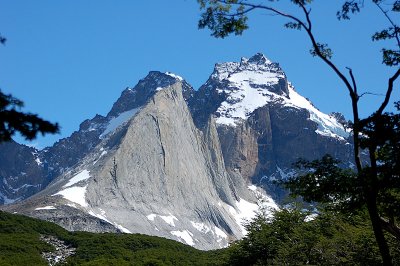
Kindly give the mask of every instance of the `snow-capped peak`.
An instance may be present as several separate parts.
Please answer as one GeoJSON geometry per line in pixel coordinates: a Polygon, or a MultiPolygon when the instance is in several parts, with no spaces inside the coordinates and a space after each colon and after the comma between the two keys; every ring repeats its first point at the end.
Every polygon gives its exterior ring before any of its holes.
{"type": "Polygon", "coordinates": [[[305,109],[311,114],[309,119],[319,124],[316,133],[323,135],[340,138],[347,138],[348,134],[340,123],[333,117],[321,112],[311,104],[308,100],[297,93],[292,85],[287,80],[285,74],[278,64],[271,61],[262,54],[258,53],[248,59],[243,57],[240,63],[236,62],[230,62],[217,64],[211,78],[221,84],[216,89],[220,95],[225,94],[225,101],[222,102],[216,112],[218,117],[216,123],[233,126],[248,118],[252,112],[261,107],[272,103],[299,109],[305,109]]]}
{"type": "Polygon", "coordinates": [[[170,72],[165,72],[165,74],[170,76],[181,81],[183,81],[183,78],[182,77],[170,72]]]}
{"type": "Polygon", "coordinates": [[[284,76],[284,73],[277,63],[271,61],[261,53],[258,53],[248,59],[244,57],[241,58],[241,62],[233,62],[217,63],[215,66],[214,71],[211,77],[218,80],[223,80],[227,78],[231,75],[235,73],[246,71],[253,71],[261,73],[263,72],[274,73],[278,75],[284,76]]]}

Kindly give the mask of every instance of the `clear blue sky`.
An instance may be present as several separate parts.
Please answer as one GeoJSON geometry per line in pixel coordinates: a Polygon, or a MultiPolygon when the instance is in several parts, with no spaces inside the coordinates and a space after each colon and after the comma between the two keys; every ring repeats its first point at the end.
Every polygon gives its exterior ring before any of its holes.
{"type": "MultiPolygon", "coordinates": [[[[248,58],[257,52],[262,52],[273,61],[279,62],[290,80],[302,95],[309,98],[320,109],[325,112],[339,111],[351,119],[351,112],[346,91],[335,75],[323,64],[308,53],[310,45],[303,32],[283,29],[284,20],[264,12],[259,12],[250,18],[250,29],[241,36],[233,36],[222,40],[211,37],[208,30],[197,30],[200,8],[195,0],[151,0],[142,1],[120,0],[116,1],[96,0],[42,0],[38,1],[24,0],[0,0],[0,33],[8,39],[6,45],[0,48],[0,88],[25,102],[24,111],[36,113],[48,120],[61,124],[61,134],[41,137],[29,144],[43,148],[77,130],[81,122],[98,114],[105,115],[125,87],[132,87],[151,70],[170,71],[182,76],[197,89],[208,78],[216,62],[237,61],[243,56],[248,58]]],[[[382,94],[389,76],[396,70],[382,66],[379,52],[383,44],[370,42],[373,31],[381,29],[386,21],[370,3],[363,12],[350,21],[340,22],[334,17],[341,1],[330,1],[322,0],[312,7],[312,16],[315,22],[315,31],[321,42],[328,42],[335,53],[333,60],[343,69],[347,66],[352,68],[362,90],[382,94]]],[[[362,102],[361,114],[365,116],[377,107],[382,98],[378,96],[364,96],[362,102]]],[[[398,82],[394,99],[399,99],[398,82]]]]}

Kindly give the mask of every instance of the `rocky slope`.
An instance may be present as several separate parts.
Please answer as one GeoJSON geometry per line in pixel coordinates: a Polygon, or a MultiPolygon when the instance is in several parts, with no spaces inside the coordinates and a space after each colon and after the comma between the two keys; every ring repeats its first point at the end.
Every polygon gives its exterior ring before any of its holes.
{"type": "MultiPolygon", "coordinates": [[[[37,183],[43,186],[27,194],[8,193],[28,180],[21,177],[22,168],[12,172],[12,168],[0,165],[3,182],[9,184],[10,175],[20,184],[0,187],[5,204],[35,194],[27,200],[2,207],[11,212],[17,212],[55,222],[70,230],[137,232],[171,238],[202,249],[224,247],[232,240],[240,238],[246,233],[242,224],[245,219],[253,217],[258,208],[257,203],[261,198],[269,208],[276,208],[282,192],[270,182],[277,178],[284,178],[293,172],[292,163],[299,158],[315,159],[329,153],[346,162],[351,163],[351,144],[348,140],[349,134],[338,121],[338,115],[330,116],[322,113],[306,99],[297,93],[278,64],[270,61],[261,53],[248,59],[244,58],[239,62],[217,64],[211,76],[197,92],[180,77],[170,73],[151,72],[133,88],[126,88],[105,117],[99,115],[82,123],[79,130],[71,136],[42,151],[37,151],[12,142],[10,150],[22,149],[14,154],[26,154],[13,159],[14,164],[27,159],[26,167],[33,170],[25,178],[38,176],[37,183]]],[[[6,149],[0,149],[0,156],[7,153],[6,149]]]]}

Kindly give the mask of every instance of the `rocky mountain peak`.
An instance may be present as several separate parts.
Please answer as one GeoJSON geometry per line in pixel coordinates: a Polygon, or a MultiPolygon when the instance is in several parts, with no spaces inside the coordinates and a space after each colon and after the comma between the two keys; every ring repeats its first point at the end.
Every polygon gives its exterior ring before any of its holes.
{"type": "Polygon", "coordinates": [[[190,105],[191,108],[195,115],[195,123],[200,126],[204,125],[208,116],[212,113],[217,117],[216,124],[235,127],[248,119],[254,111],[265,106],[280,106],[283,108],[289,108],[302,109],[309,113],[309,119],[315,122],[318,129],[315,132],[323,135],[336,137],[344,139],[348,137],[348,133],[334,116],[330,116],[322,113],[307,99],[298,94],[294,88],[287,79],[286,75],[278,63],[274,63],[261,53],[258,53],[248,59],[242,57],[240,62],[229,62],[216,64],[213,72],[209,79],[199,90],[195,98],[190,105]],[[202,108],[205,104],[208,108],[202,108]]]}
{"type": "Polygon", "coordinates": [[[192,86],[187,83],[183,78],[170,72],[150,71],[148,75],[143,79],[139,81],[137,85],[132,88],[127,88],[122,92],[120,97],[114,104],[111,110],[106,117],[115,117],[120,114],[126,112],[144,105],[156,92],[160,90],[178,82],[182,82],[183,90],[183,94],[185,99],[190,98],[193,94],[193,90],[192,86]]]}
{"type": "Polygon", "coordinates": [[[272,63],[265,55],[261,53],[258,53],[248,59],[248,62],[260,65],[268,65],[272,63]]]}
{"type": "Polygon", "coordinates": [[[244,73],[248,71],[257,72],[261,74],[262,72],[269,73],[274,73],[278,77],[285,78],[285,74],[278,64],[271,61],[262,53],[258,53],[249,58],[242,57],[240,62],[232,62],[216,63],[212,76],[210,77],[220,81],[226,79],[228,79],[231,75],[240,73],[244,73]]]}

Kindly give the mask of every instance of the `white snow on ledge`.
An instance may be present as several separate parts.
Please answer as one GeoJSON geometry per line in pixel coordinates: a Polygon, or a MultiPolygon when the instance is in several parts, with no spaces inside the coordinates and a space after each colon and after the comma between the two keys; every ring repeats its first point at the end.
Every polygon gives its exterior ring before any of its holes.
{"type": "Polygon", "coordinates": [[[88,207],[88,203],[86,202],[85,195],[87,186],[82,187],[78,187],[77,186],[73,187],[69,187],[53,195],[53,196],[60,195],[64,197],[66,199],[74,203],[76,203],[82,206],[83,207],[88,207]]]}
{"type": "Polygon", "coordinates": [[[195,222],[194,221],[190,221],[192,225],[196,230],[205,234],[206,234],[211,231],[211,228],[203,223],[195,222]]]}
{"type": "Polygon", "coordinates": [[[190,231],[186,230],[182,230],[184,231],[171,231],[170,233],[175,236],[176,236],[186,242],[186,244],[191,245],[189,246],[194,246],[195,244],[192,237],[193,235],[190,231]]]}
{"type": "Polygon", "coordinates": [[[44,206],[46,207],[41,207],[35,208],[36,211],[41,210],[53,210],[57,209],[53,206],[44,206]]]}
{"type": "Polygon", "coordinates": [[[177,75],[170,72],[165,72],[165,74],[177,79],[181,81],[184,79],[182,77],[177,75]]]}
{"type": "Polygon", "coordinates": [[[174,215],[170,214],[169,216],[165,216],[154,214],[150,214],[146,216],[148,220],[153,221],[154,221],[157,216],[161,218],[164,222],[174,227],[175,227],[175,222],[173,221],[179,221],[174,215]]]}
{"type": "Polygon", "coordinates": [[[179,221],[175,216],[171,215],[167,216],[158,216],[162,219],[167,223],[172,226],[175,227],[175,225],[174,220],[179,221]]]}
{"type": "Polygon", "coordinates": [[[101,212],[101,214],[96,213],[92,210],[89,210],[88,213],[89,214],[92,216],[96,217],[112,225],[118,229],[123,233],[126,233],[131,234],[132,232],[126,228],[119,224],[111,221],[108,219],[107,219],[105,211],[101,209],[99,209],[101,212]]]}
{"type": "Polygon", "coordinates": [[[64,187],[69,187],[75,184],[88,179],[90,178],[90,171],[89,171],[85,169],[70,179],[68,183],[63,186],[64,187]]]}
{"type": "Polygon", "coordinates": [[[100,136],[101,139],[105,137],[108,134],[112,132],[119,127],[129,121],[129,119],[135,115],[138,111],[141,108],[134,108],[134,109],[124,112],[118,115],[118,116],[111,119],[108,124],[107,127],[100,136]]]}

